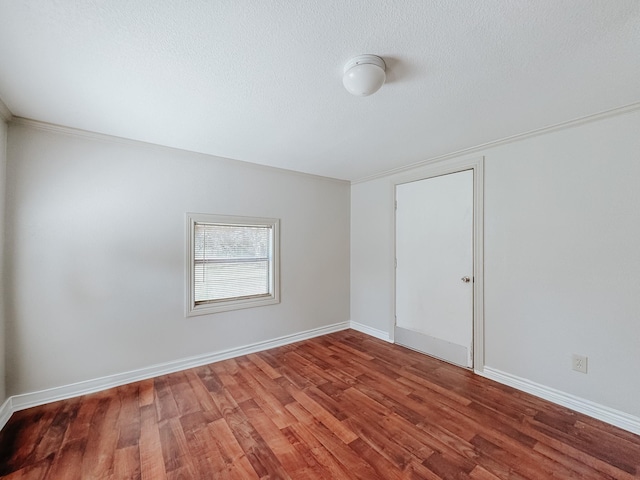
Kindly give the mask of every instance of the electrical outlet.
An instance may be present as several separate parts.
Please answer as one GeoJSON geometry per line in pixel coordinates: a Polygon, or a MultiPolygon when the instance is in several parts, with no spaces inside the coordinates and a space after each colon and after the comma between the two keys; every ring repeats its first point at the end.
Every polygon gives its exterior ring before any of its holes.
{"type": "Polygon", "coordinates": [[[587,362],[588,360],[586,356],[578,355],[573,353],[572,358],[572,369],[579,372],[587,374],[587,362]]]}

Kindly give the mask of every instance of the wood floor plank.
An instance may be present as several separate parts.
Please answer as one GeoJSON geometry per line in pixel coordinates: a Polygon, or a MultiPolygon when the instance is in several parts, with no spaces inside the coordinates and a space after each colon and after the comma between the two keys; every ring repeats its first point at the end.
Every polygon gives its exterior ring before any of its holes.
{"type": "Polygon", "coordinates": [[[361,416],[349,418],[346,422],[358,436],[357,441],[350,442],[350,447],[357,452],[365,459],[374,466],[379,473],[383,474],[387,478],[395,477],[404,472],[411,463],[415,455],[381,429],[375,421],[370,421],[367,417],[361,416]],[[377,463],[371,461],[374,457],[386,461],[377,463]]]}
{"type": "MultiPolygon", "coordinates": [[[[117,449],[114,455],[114,469],[112,477],[113,479],[128,480],[138,480],[141,478],[140,465],[140,453],[137,445],[133,445],[117,449]]],[[[54,478],[73,478],[71,477],[59,476],[54,478]]]]}
{"type": "Polygon", "coordinates": [[[264,439],[268,439],[268,444],[270,449],[283,467],[294,479],[301,478],[303,473],[306,469],[307,465],[303,458],[299,454],[286,436],[271,420],[264,410],[260,408],[255,400],[249,400],[239,405],[247,417],[252,419],[252,424],[255,428],[258,434],[264,439]]]}
{"type": "Polygon", "coordinates": [[[486,470],[481,466],[477,465],[470,473],[468,477],[474,480],[499,480],[499,477],[491,473],[486,470]]]}
{"type": "Polygon", "coordinates": [[[119,395],[120,403],[120,414],[117,420],[118,437],[117,444],[117,449],[124,449],[128,447],[137,447],[140,434],[141,422],[139,404],[137,400],[139,391],[137,384],[130,384],[116,388],[119,395]]]}
{"type": "Polygon", "coordinates": [[[185,372],[191,389],[191,393],[198,402],[200,406],[199,412],[204,414],[205,418],[211,419],[211,421],[222,418],[222,416],[208,391],[194,370],[193,369],[185,372]]]}
{"type": "Polygon", "coordinates": [[[159,431],[159,435],[162,451],[162,455],[167,476],[169,477],[172,472],[177,470],[181,470],[185,465],[183,458],[186,452],[182,450],[179,440],[175,434],[175,430],[172,426],[172,422],[179,419],[174,418],[161,421],[158,426],[159,431]]]}
{"type": "Polygon", "coordinates": [[[371,466],[352,450],[339,438],[329,429],[298,403],[293,403],[286,406],[300,422],[304,425],[324,448],[335,458],[341,463],[350,476],[343,478],[354,478],[364,480],[369,480],[379,478],[384,478],[379,476],[371,466]]]}
{"type": "Polygon", "coordinates": [[[154,405],[145,405],[141,410],[141,433],[139,445],[141,478],[144,480],[161,480],[166,478],[165,462],[162,455],[162,448],[156,415],[156,409],[154,405]]]}
{"type": "Polygon", "coordinates": [[[257,472],[253,467],[247,455],[236,438],[228,423],[223,419],[212,423],[209,429],[212,437],[216,440],[217,448],[224,460],[222,467],[217,466],[215,470],[219,472],[224,471],[228,472],[230,479],[237,480],[250,480],[259,478],[257,472]]]}
{"type": "Polygon", "coordinates": [[[138,399],[140,407],[153,404],[155,395],[154,383],[154,379],[149,379],[138,382],[139,394],[138,399]]]}
{"type": "Polygon", "coordinates": [[[318,346],[311,344],[309,349],[300,349],[298,353],[311,361],[317,361],[318,355],[321,355],[325,365],[323,368],[342,384],[335,382],[330,382],[341,388],[345,389],[357,383],[357,377],[362,373],[362,369],[358,366],[352,367],[346,363],[346,357],[340,357],[333,352],[329,351],[326,347],[318,346]]]}
{"type": "Polygon", "coordinates": [[[237,381],[241,382],[245,385],[245,389],[251,396],[242,402],[243,403],[249,400],[255,400],[271,419],[276,423],[279,428],[283,428],[292,424],[295,420],[290,413],[286,410],[285,406],[295,400],[286,390],[286,386],[291,384],[275,381],[278,380],[286,380],[281,376],[273,378],[266,375],[253,364],[249,362],[241,363],[244,368],[236,373],[237,381]]]}
{"type": "Polygon", "coordinates": [[[35,463],[31,464],[2,477],[5,480],[44,480],[49,478],[49,474],[53,460],[55,454],[52,454],[47,457],[35,463]]]}
{"type": "Polygon", "coordinates": [[[154,404],[157,410],[158,420],[165,420],[179,416],[179,412],[176,400],[172,393],[170,385],[171,381],[171,377],[165,374],[165,376],[154,378],[155,398],[154,404]]]}
{"type": "Polygon", "coordinates": [[[324,480],[328,478],[335,478],[330,474],[328,469],[317,459],[312,446],[302,440],[295,430],[291,427],[285,427],[282,432],[296,451],[299,457],[304,461],[306,465],[300,472],[299,478],[308,478],[312,480],[324,480]]]}
{"type": "Polygon", "coordinates": [[[105,478],[113,472],[113,461],[118,439],[118,430],[116,426],[118,421],[121,406],[119,397],[116,392],[110,396],[106,395],[102,392],[103,397],[98,404],[98,406],[91,420],[91,427],[89,431],[82,461],[82,474],[83,478],[105,478]]]}
{"type": "Polygon", "coordinates": [[[388,457],[380,455],[379,451],[370,449],[371,445],[366,442],[363,438],[358,438],[351,442],[349,446],[359,457],[361,459],[371,466],[376,473],[377,478],[381,478],[387,480],[400,480],[404,475],[405,464],[400,470],[394,463],[390,461],[388,457]]]}
{"type": "Polygon", "coordinates": [[[234,358],[231,362],[223,362],[216,364],[209,365],[211,372],[215,374],[222,387],[230,393],[236,401],[240,403],[253,398],[251,392],[247,391],[246,385],[239,379],[242,371],[238,366],[234,358]]]}
{"type": "MultiPolygon", "coordinates": [[[[541,435],[540,440],[548,445],[556,446],[563,453],[583,462],[588,465],[617,479],[630,480],[633,478],[639,478],[637,470],[629,472],[630,468],[626,465],[627,459],[621,456],[617,458],[616,464],[611,464],[601,458],[600,454],[594,456],[588,452],[584,451],[579,442],[574,443],[572,437],[567,435],[560,435],[557,431],[553,431],[547,427],[542,427],[537,424],[533,424],[531,435],[535,435],[532,431],[538,431],[541,435]],[[620,469],[618,465],[623,465],[625,469],[620,469]]],[[[637,458],[640,454],[640,450],[632,457],[637,458]]]]}
{"type": "Polygon", "coordinates": [[[221,394],[216,396],[214,400],[218,403],[218,408],[223,414],[223,416],[234,437],[246,456],[249,462],[260,478],[272,474],[284,479],[290,478],[289,474],[285,471],[277,458],[266,442],[257,431],[254,426],[244,413],[233,397],[223,391],[221,394]]]}
{"type": "Polygon", "coordinates": [[[263,359],[257,354],[251,354],[246,357],[265,373],[269,378],[274,379],[278,378],[282,376],[276,369],[272,367],[263,359]]]}
{"type": "Polygon", "coordinates": [[[44,406],[30,415],[28,411],[23,411],[15,413],[3,430],[0,452],[0,475],[4,475],[16,470],[20,470],[24,467],[35,463],[35,452],[61,406],[60,401],[56,403],[44,406]]]}
{"type": "Polygon", "coordinates": [[[347,469],[331,453],[313,434],[310,429],[300,423],[296,423],[286,429],[295,439],[299,444],[304,445],[306,449],[310,452],[314,459],[321,468],[317,469],[325,475],[318,475],[323,479],[331,478],[340,479],[346,479],[351,478],[347,469]]]}
{"type": "Polygon", "coordinates": [[[188,378],[185,372],[178,372],[171,375],[170,389],[176,404],[177,409],[180,416],[199,411],[201,410],[201,406],[199,403],[198,398],[194,395],[188,378]]]}
{"type": "Polygon", "coordinates": [[[68,480],[82,479],[82,470],[77,466],[82,464],[82,460],[86,449],[86,440],[77,439],[66,443],[55,456],[50,469],[49,474],[51,478],[70,479],[68,480]]]}
{"type": "Polygon", "coordinates": [[[525,479],[640,480],[640,437],[581,414],[486,379],[449,364],[351,330],[346,330],[292,344],[142,381],[85,396],[15,412],[0,434],[0,478],[13,480],[72,479],[186,479],[249,480],[269,479],[324,480],[426,479],[521,480],[525,479]]]}
{"type": "Polygon", "coordinates": [[[539,442],[532,448],[537,452],[565,466],[578,474],[578,478],[586,480],[609,480],[614,477],[597,470],[591,466],[562,453],[540,442],[539,442]]]}
{"type": "Polygon", "coordinates": [[[36,462],[47,457],[61,448],[67,430],[72,420],[76,417],[78,408],[76,403],[67,402],[63,402],[60,409],[56,413],[51,423],[44,433],[34,452],[34,461],[36,462]]]}
{"type": "Polygon", "coordinates": [[[331,431],[346,444],[351,442],[358,438],[356,434],[351,430],[342,422],[333,416],[319,404],[304,392],[292,390],[291,393],[299,405],[300,405],[310,413],[316,419],[331,431]]]}
{"type": "Polygon", "coordinates": [[[408,387],[413,391],[419,390],[423,392],[433,392],[432,396],[440,401],[445,402],[452,406],[454,402],[467,407],[472,401],[469,399],[446,388],[441,387],[418,376],[406,370],[401,370],[397,379],[397,382],[408,387]]]}

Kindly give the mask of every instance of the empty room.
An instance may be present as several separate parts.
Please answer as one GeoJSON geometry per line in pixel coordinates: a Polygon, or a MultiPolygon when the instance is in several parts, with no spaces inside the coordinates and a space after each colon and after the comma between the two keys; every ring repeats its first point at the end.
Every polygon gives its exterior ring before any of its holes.
{"type": "Polygon", "coordinates": [[[636,0],[445,1],[141,1],[0,0],[0,417],[0,478],[12,479],[640,479],[640,3],[636,0]]]}

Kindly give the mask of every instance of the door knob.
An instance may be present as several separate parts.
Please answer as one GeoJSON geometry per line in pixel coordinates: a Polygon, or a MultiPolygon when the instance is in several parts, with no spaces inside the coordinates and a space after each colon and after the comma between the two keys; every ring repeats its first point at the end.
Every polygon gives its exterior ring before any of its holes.
{"type": "Polygon", "coordinates": [[[465,276],[460,279],[465,283],[469,283],[471,279],[470,278],[469,276],[465,276]]]}

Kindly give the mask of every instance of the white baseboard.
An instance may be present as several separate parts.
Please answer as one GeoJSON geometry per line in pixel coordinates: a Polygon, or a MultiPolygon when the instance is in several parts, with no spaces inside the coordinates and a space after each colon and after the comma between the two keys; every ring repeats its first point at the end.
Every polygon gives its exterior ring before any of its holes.
{"type": "Polygon", "coordinates": [[[350,321],[349,324],[351,329],[355,330],[368,335],[388,342],[393,343],[393,341],[390,336],[388,332],[381,330],[376,329],[371,327],[354,321],[350,321]]]}
{"type": "Polygon", "coordinates": [[[350,324],[346,321],[280,337],[270,340],[208,354],[200,355],[130,371],[45,390],[16,395],[7,399],[0,409],[0,429],[5,425],[13,412],[44,404],[105,390],[114,387],[171,373],[269,349],[293,343],[349,328],[350,324]]]}
{"type": "Polygon", "coordinates": [[[12,405],[12,400],[9,396],[5,401],[0,407],[0,431],[5,426],[14,411],[12,405]]]}
{"type": "Polygon", "coordinates": [[[485,377],[490,379],[533,395],[605,422],[630,432],[640,435],[640,418],[587,400],[531,381],[487,366],[485,366],[482,372],[476,372],[485,377]]]}
{"type": "MultiPolygon", "coordinates": [[[[244,346],[203,355],[196,356],[122,373],[45,390],[8,397],[0,407],[0,430],[4,427],[14,412],[35,406],[97,392],[121,385],[216,362],[289,344],[350,328],[387,342],[392,342],[389,333],[352,321],[348,321],[309,330],[302,332],[244,346]]],[[[482,372],[475,372],[490,379],[598,419],[633,433],[640,434],[640,418],[513,375],[485,366],[482,372]]]]}

